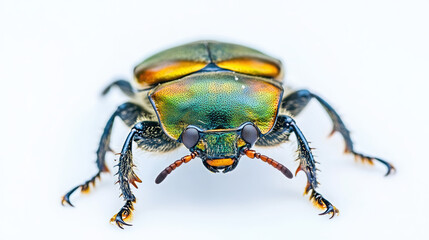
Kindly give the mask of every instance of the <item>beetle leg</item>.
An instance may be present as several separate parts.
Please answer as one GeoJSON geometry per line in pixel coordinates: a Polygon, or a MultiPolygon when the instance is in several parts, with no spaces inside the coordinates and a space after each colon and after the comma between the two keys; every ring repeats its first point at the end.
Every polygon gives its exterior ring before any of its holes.
{"type": "Polygon", "coordinates": [[[307,90],[299,90],[294,92],[293,92],[282,99],[281,106],[281,108],[285,110],[292,116],[296,116],[300,114],[302,110],[306,107],[312,98],[312,97],[311,93],[307,90]]]}
{"type": "Polygon", "coordinates": [[[377,161],[381,163],[387,167],[387,171],[386,176],[395,170],[394,166],[388,162],[376,157],[369,156],[355,151],[353,145],[350,135],[349,131],[338,114],[327,102],[317,95],[312,93],[307,90],[300,90],[295,92],[294,92],[286,97],[282,101],[281,107],[290,113],[295,116],[299,114],[304,108],[312,98],[315,98],[322,106],[328,114],[333,124],[333,128],[330,134],[331,137],[335,132],[339,132],[342,136],[345,142],[345,153],[350,153],[354,155],[355,159],[359,159],[363,162],[366,162],[373,165],[373,161],[377,161]]]}
{"type": "Polygon", "coordinates": [[[118,80],[110,84],[103,90],[102,94],[103,96],[107,94],[110,90],[112,87],[116,86],[126,95],[130,97],[133,97],[135,94],[135,90],[134,92],[133,88],[129,82],[125,80],[118,80]]]}
{"type": "Polygon", "coordinates": [[[330,117],[333,123],[333,129],[331,132],[330,136],[334,134],[335,132],[339,132],[342,136],[345,142],[345,153],[350,153],[354,155],[355,159],[359,159],[363,162],[367,162],[372,165],[374,160],[381,163],[387,167],[387,171],[385,176],[388,176],[391,172],[396,170],[394,166],[390,163],[379,158],[373,157],[360,153],[359,153],[354,150],[353,143],[351,139],[349,130],[348,130],[340,117],[332,107],[328,103],[318,96],[314,94],[312,95],[322,106],[326,111],[330,117]]]}
{"type": "Polygon", "coordinates": [[[289,137],[292,131],[290,128],[285,127],[287,123],[285,122],[287,118],[284,116],[280,115],[277,119],[276,123],[273,128],[272,131],[267,134],[260,137],[255,144],[255,145],[260,146],[274,146],[289,141],[289,137]]]}
{"type": "Polygon", "coordinates": [[[339,210],[334,206],[319,193],[315,190],[318,186],[318,182],[316,176],[316,163],[308,143],[303,134],[298,127],[295,122],[291,117],[285,116],[278,116],[284,118],[284,127],[290,131],[295,133],[297,139],[298,147],[298,160],[300,161],[299,166],[296,171],[295,175],[300,171],[305,172],[307,179],[307,185],[305,189],[305,194],[310,194],[310,200],[317,206],[326,210],[319,215],[331,214],[331,218],[338,214],[339,210]]]}
{"type": "Polygon", "coordinates": [[[168,138],[162,130],[158,122],[148,121],[143,121],[134,125],[125,142],[120,155],[118,166],[118,180],[123,198],[126,202],[119,212],[111,218],[111,222],[115,222],[121,229],[125,225],[129,226],[131,225],[125,222],[131,217],[133,208],[133,203],[135,203],[136,199],[130,188],[130,184],[137,188],[136,182],[141,182],[133,170],[132,146],[132,142],[135,141],[139,148],[143,148],[144,150],[155,151],[167,151],[178,147],[181,144],[168,138]]]}
{"type": "Polygon", "coordinates": [[[132,103],[125,103],[120,105],[114,113],[109,119],[104,129],[99,145],[97,152],[97,158],[96,163],[98,168],[98,172],[91,178],[82,184],[75,187],[63,196],[61,203],[64,205],[67,203],[68,205],[73,206],[70,200],[71,194],[80,188],[82,192],[87,193],[89,192],[91,183],[95,187],[95,181],[100,178],[102,172],[110,172],[105,163],[105,156],[107,152],[111,150],[109,146],[110,142],[110,137],[115,118],[118,116],[125,122],[129,125],[134,124],[137,118],[145,113],[140,107],[132,103]]]}
{"type": "Polygon", "coordinates": [[[125,218],[125,220],[131,217],[132,215],[132,211],[134,210],[133,203],[135,203],[135,199],[134,201],[130,200],[127,200],[125,204],[118,213],[113,216],[110,221],[112,222],[115,221],[115,222],[119,228],[123,229],[123,228],[124,225],[129,226],[133,226],[130,224],[125,222],[123,218],[125,218]]]}
{"type": "Polygon", "coordinates": [[[133,204],[136,200],[130,188],[130,183],[137,188],[136,182],[141,182],[141,181],[134,172],[133,167],[134,166],[132,156],[132,143],[136,135],[144,131],[144,122],[140,122],[135,125],[131,130],[125,142],[120,155],[118,166],[118,181],[122,194],[121,194],[126,202],[119,212],[111,218],[110,222],[115,222],[121,229],[124,225],[131,226],[124,221],[131,217],[133,208],[133,204]]]}

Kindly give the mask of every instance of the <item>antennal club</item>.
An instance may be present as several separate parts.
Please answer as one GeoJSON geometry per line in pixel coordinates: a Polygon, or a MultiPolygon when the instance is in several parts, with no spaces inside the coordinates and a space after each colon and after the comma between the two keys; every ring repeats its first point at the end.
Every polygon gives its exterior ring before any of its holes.
{"type": "Polygon", "coordinates": [[[195,158],[199,154],[196,152],[194,152],[189,155],[187,155],[176,161],[162,171],[157,177],[155,181],[156,184],[158,184],[162,182],[171,172],[184,163],[188,163],[191,160],[195,158]]]}
{"type": "Polygon", "coordinates": [[[262,155],[253,150],[245,149],[244,152],[248,157],[253,159],[255,158],[260,159],[265,162],[266,162],[272,166],[277,169],[284,174],[287,178],[292,179],[293,177],[293,175],[291,171],[286,167],[280,163],[279,163],[271,158],[267,157],[269,156],[262,155]]]}

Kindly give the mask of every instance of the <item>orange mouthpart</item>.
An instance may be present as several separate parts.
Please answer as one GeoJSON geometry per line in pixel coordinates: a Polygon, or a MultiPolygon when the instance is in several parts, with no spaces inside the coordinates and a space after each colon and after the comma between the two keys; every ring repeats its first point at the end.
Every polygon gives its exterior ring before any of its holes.
{"type": "Polygon", "coordinates": [[[234,159],[230,158],[226,158],[224,159],[218,159],[206,160],[206,161],[210,166],[217,167],[228,166],[233,164],[234,163],[234,159]]]}

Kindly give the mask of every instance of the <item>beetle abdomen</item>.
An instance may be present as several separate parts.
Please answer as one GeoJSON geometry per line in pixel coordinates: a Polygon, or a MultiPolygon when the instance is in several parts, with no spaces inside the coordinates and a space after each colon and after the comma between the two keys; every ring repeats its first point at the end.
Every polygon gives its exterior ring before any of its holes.
{"type": "Polygon", "coordinates": [[[282,75],[282,67],[280,61],[254,49],[234,44],[211,41],[200,41],[172,48],[159,53],[147,59],[134,68],[135,79],[138,86],[142,88],[160,83],[178,79],[185,76],[203,69],[210,64],[214,64],[223,69],[251,75],[272,78],[281,81],[282,75]]]}
{"type": "Polygon", "coordinates": [[[272,80],[231,72],[204,72],[192,74],[178,80],[165,83],[151,90],[149,97],[156,112],[165,133],[174,139],[178,139],[183,130],[189,125],[193,125],[204,130],[221,129],[232,129],[237,128],[245,122],[252,122],[258,127],[262,134],[269,132],[274,125],[278,109],[283,90],[279,84],[272,80]]]}

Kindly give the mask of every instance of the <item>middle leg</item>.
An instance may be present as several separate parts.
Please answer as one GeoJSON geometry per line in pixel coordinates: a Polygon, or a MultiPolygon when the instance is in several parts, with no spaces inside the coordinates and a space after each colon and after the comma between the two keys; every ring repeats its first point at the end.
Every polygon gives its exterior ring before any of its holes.
{"type": "Polygon", "coordinates": [[[354,155],[355,159],[359,159],[363,162],[367,162],[372,165],[373,161],[377,161],[381,163],[387,167],[387,171],[386,176],[390,174],[395,169],[393,165],[386,161],[379,158],[360,153],[354,150],[353,143],[350,136],[350,131],[346,127],[342,120],[336,111],[323,99],[317,95],[309,91],[304,89],[305,90],[299,90],[290,94],[282,100],[281,107],[294,116],[298,115],[307,105],[312,98],[316,99],[322,106],[328,114],[333,124],[333,128],[330,134],[331,137],[335,132],[339,132],[343,138],[345,142],[345,153],[350,153],[354,155]]]}
{"type": "Polygon", "coordinates": [[[105,172],[109,172],[108,168],[105,163],[105,159],[107,151],[112,151],[109,146],[110,142],[110,138],[115,118],[119,117],[128,125],[133,125],[138,117],[147,116],[148,114],[139,106],[129,102],[127,102],[119,106],[109,119],[104,129],[96,154],[96,162],[98,169],[97,173],[92,177],[88,180],[72,189],[63,196],[62,201],[63,206],[66,203],[73,207],[73,205],[70,200],[70,196],[78,189],[80,188],[81,192],[89,192],[90,185],[95,186],[95,181],[101,177],[101,173],[105,172]]]}

